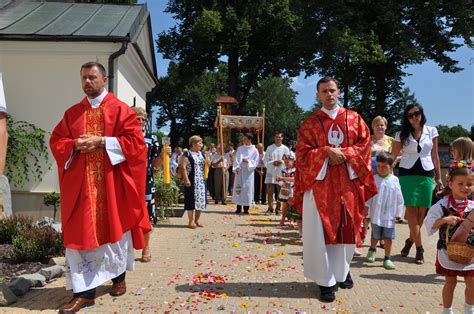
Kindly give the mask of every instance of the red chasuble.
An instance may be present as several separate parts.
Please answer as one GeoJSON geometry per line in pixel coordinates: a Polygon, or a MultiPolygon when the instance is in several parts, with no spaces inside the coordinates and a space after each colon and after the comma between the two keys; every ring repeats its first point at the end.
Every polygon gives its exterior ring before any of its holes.
{"type": "Polygon", "coordinates": [[[123,233],[131,230],[135,249],[142,249],[145,244],[143,234],[151,230],[145,202],[146,167],[146,145],[135,112],[109,92],[98,108],[92,109],[86,98],[66,111],[63,118],[53,131],[50,141],[50,146],[58,167],[61,197],[61,214],[63,238],[65,247],[78,250],[84,250],[96,248],[104,244],[117,242],[121,240],[123,233]],[[74,140],[84,134],[89,134],[117,138],[126,160],[114,166],[110,162],[107,152],[103,147],[91,153],[76,152],[66,170],[65,165],[70,158],[74,145],[74,140]]]}
{"type": "Polygon", "coordinates": [[[303,122],[298,132],[298,138],[296,148],[297,154],[295,185],[295,206],[301,213],[303,194],[312,188],[317,208],[325,231],[325,240],[327,244],[336,244],[340,243],[355,244],[355,237],[360,231],[366,201],[376,194],[377,190],[371,168],[370,147],[370,133],[369,129],[363,120],[356,112],[341,107],[334,121],[323,110],[317,110],[303,122]],[[323,180],[315,180],[328,157],[327,146],[340,147],[347,160],[344,164],[333,166],[328,164],[326,174],[323,180]],[[351,166],[357,176],[355,179],[350,180],[347,164],[351,166]]]}

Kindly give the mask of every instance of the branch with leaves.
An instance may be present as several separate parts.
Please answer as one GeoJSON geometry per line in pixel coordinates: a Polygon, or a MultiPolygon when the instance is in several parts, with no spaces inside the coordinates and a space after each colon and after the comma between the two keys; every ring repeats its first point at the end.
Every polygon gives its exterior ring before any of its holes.
{"type": "Polygon", "coordinates": [[[7,126],[9,137],[7,154],[6,158],[5,173],[12,185],[22,188],[31,178],[37,182],[41,182],[44,171],[44,167],[51,170],[51,164],[49,161],[48,147],[45,140],[46,131],[37,127],[33,124],[25,121],[14,121],[11,116],[7,116],[7,126]]]}

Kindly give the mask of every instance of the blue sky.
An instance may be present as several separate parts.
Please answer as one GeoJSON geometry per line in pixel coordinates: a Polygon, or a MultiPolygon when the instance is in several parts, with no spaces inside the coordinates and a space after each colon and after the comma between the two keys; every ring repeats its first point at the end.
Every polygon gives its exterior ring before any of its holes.
{"type": "MultiPolygon", "coordinates": [[[[442,124],[452,126],[459,124],[469,130],[474,121],[474,52],[466,47],[462,47],[450,55],[459,62],[459,66],[465,69],[460,73],[443,73],[435,63],[430,61],[417,65],[408,66],[405,70],[411,74],[404,79],[405,86],[410,88],[424,108],[428,120],[426,124],[434,126],[442,124]]],[[[298,105],[307,111],[315,101],[315,86],[319,76],[313,76],[305,78],[303,74],[293,79],[292,88],[298,93],[297,98],[298,105]]],[[[147,4],[152,18],[153,36],[156,40],[158,33],[167,30],[176,23],[170,15],[163,12],[168,0],[148,0],[147,4]]],[[[155,51],[159,76],[166,75],[169,60],[163,59],[162,55],[155,51]]]]}

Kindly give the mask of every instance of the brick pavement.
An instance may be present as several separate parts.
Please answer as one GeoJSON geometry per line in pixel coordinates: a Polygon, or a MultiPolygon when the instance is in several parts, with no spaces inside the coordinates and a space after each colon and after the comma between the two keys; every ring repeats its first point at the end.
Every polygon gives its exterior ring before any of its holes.
{"type": "MultiPolygon", "coordinates": [[[[390,312],[411,313],[440,312],[440,296],[444,278],[435,275],[434,270],[436,236],[427,238],[424,229],[425,265],[414,265],[413,251],[410,258],[403,258],[398,254],[408,233],[407,224],[397,225],[397,238],[394,242],[394,260],[397,270],[387,271],[382,266],[383,252],[379,249],[376,263],[367,264],[364,257],[354,257],[351,270],[356,286],[350,290],[338,290],[336,302],[325,305],[317,300],[317,289],[315,284],[304,278],[302,263],[302,244],[298,237],[297,231],[279,227],[277,217],[261,215],[265,208],[251,210],[251,216],[234,215],[232,205],[221,206],[211,205],[201,218],[206,227],[194,230],[186,229],[187,218],[171,218],[169,222],[155,227],[151,241],[153,260],[147,264],[137,262],[136,271],[127,273],[128,294],[115,299],[108,295],[110,284],[100,287],[95,306],[82,312],[96,313],[173,312],[243,312],[262,313],[271,312],[294,313],[298,311],[312,313],[328,311],[349,312],[390,312]]],[[[39,311],[52,312],[71,297],[71,293],[64,290],[65,280],[61,278],[43,288],[34,289],[10,307],[2,308],[1,311],[12,312],[39,311]]],[[[464,283],[459,283],[455,293],[454,309],[461,311],[464,301],[464,283]]],[[[366,245],[361,251],[365,257],[367,250],[366,245]]]]}

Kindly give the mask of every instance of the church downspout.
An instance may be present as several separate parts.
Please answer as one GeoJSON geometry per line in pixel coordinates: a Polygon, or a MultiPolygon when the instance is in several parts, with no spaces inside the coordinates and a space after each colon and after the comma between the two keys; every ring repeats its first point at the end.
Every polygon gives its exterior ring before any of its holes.
{"type": "Polygon", "coordinates": [[[114,66],[114,62],[119,56],[124,54],[126,51],[128,47],[129,38],[127,37],[123,42],[122,40],[122,45],[120,49],[109,56],[108,65],[108,70],[109,74],[108,79],[108,91],[112,93],[114,93],[115,71],[114,66]]]}

